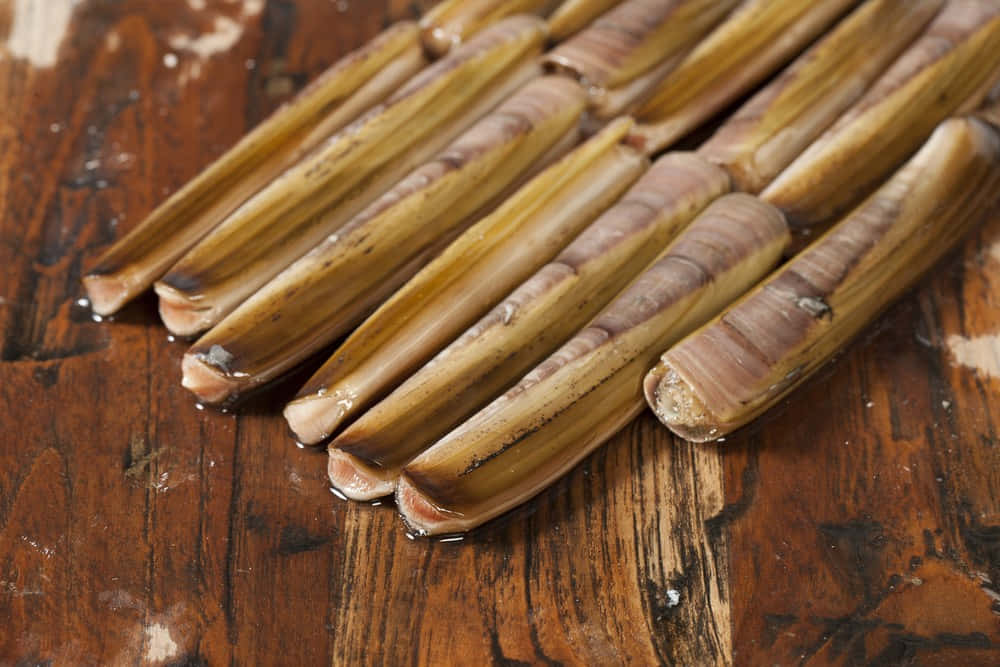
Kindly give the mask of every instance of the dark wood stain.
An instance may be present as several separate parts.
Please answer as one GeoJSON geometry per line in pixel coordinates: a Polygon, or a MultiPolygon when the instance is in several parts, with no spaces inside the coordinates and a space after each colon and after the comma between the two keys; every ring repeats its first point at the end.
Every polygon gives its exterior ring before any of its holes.
{"type": "MultiPolygon", "coordinates": [[[[299,86],[394,19],[413,17],[432,3],[401,0],[350,2],[343,13],[329,0],[271,0],[257,17],[239,17],[243,4],[211,0],[201,12],[184,2],[87,0],[77,6],[56,67],[38,68],[6,54],[0,62],[0,462],[0,664],[510,664],[996,664],[1000,659],[1000,450],[997,436],[999,379],[956,364],[948,344],[998,333],[1000,219],[968,242],[964,256],[941,269],[838,360],[770,416],[714,449],[677,443],[647,414],[536,499],[455,544],[407,539],[393,508],[341,503],[327,491],[324,453],[294,448],[275,409],[296,387],[261,395],[237,416],[197,410],[179,384],[183,345],[168,345],[152,299],[141,299],[109,323],[94,323],[80,306],[79,270],[277,105],[275,76],[299,86]],[[177,69],[162,65],[171,35],[209,33],[220,14],[241,21],[245,32],[231,50],[200,62],[202,76],[179,82],[196,57],[180,51],[177,69]],[[117,51],[106,48],[112,30],[121,39],[117,51]]],[[[11,30],[11,3],[0,3],[0,35],[11,30]]]]}

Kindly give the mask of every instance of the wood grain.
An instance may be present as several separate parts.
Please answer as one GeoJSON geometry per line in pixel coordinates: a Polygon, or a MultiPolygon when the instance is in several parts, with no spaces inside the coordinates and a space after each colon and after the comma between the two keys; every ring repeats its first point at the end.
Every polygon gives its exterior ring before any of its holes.
{"type": "Polygon", "coordinates": [[[112,323],[96,323],[78,306],[80,273],[108,244],[322,68],[375,34],[390,19],[414,15],[430,2],[88,0],[0,0],[0,329],[0,664],[509,664],[865,664],[994,664],[1000,660],[1000,471],[995,397],[1000,386],[1000,215],[830,368],[763,421],[712,449],[678,443],[646,415],[531,503],[455,544],[407,539],[392,509],[336,501],[325,484],[325,456],[293,447],[277,412],[294,382],[263,395],[239,417],[197,410],[178,383],[183,345],[168,343],[150,298],[132,305],[112,323]],[[232,45],[206,58],[179,45],[231,25],[239,32],[232,45]],[[27,6],[44,38],[24,53],[27,6]],[[44,40],[58,40],[55,64],[45,64],[44,40]],[[55,29],[66,6],[72,13],[64,35],[55,29]]]}

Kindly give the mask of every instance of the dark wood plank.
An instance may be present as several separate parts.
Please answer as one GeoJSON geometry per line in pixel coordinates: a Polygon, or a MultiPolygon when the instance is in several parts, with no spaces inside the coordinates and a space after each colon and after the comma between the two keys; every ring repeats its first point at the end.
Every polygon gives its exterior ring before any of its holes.
{"type": "Polygon", "coordinates": [[[182,344],[169,344],[149,298],[131,306],[111,324],[95,322],[77,305],[80,272],[106,246],[307,80],[393,19],[415,15],[432,2],[331,2],[327,0],[88,0],[0,1],[0,319],[0,664],[257,664],[544,663],[589,664],[996,663],[999,570],[997,422],[1000,219],[967,244],[965,252],[882,320],[874,331],[773,415],[721,445],[701,448],[677,442],[646,415],[538,499],[456,544],[408,539],[392,508],[345,504],[328,493],[323,454],[294,448],[276,411],[293,383],[261,397],[240,417],[197,410],[178,383],[182,344]],[[38,12],[39,33],[26,32],[27,6],[38,12]]]}

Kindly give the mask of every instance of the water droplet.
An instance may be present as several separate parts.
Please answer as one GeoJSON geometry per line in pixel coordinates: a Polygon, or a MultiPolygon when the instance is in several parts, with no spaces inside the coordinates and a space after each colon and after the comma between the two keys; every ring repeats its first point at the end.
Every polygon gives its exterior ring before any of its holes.
{"type": "Polygon", "coordinates": [[[330,492],[338,498],[344,501],[350,500],[340,491],[334,487],[330,487],[330,492]]]}
{"type": "Polygon", "coordinates": [[[452,543],[461,542],[466,539],[466,535],[449,535],[439,538],[437,541],[441,543],[452,543]]]}
{"type": "Polygon", "coordinates": [[[200,402],[195,402],[195,406],[197,410],[201,411],[205,410],[205,406],[204,404],[200,402]]]}
{"type": "Polygon", "coordinates": [[[305,449],[305,447],[306,447],[304,443],[297,441],[296,440],[295,444],[297,448],[301,449],[305,449]]]}
{"type": "Polygon", "coordinates": [[[91,316],[92,321],[97,322],[95,323],[100,323],[104,321],[104,318],[100,315],[96,313],[92,313],[91,316]]]}
{"type": "Polygon", "coordinates": [[[168,334],[166,338],[166,339],[168,343],[172,343],[176,342],[176,337],[172,334],[168,334]]]}
{"type": "Polygon", "coordinates": [[[164,66],[171,69],[177,67],[179,60],[176,54],[172,53],[168,53],[163,56],[163,62],[164,66]]]}
{"type": "Polygon", "coordinates": [[[76,300],[76,305],[82,308],[90,308],[91,304],[88,298],[82,297],[76,300]]]}

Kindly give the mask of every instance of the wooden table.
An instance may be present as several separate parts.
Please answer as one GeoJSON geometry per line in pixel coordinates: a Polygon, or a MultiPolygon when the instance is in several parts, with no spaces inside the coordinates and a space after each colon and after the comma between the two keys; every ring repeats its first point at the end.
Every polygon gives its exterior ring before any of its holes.
{"type": "Polygon", "coordinates": [[[456,544],[408,539],[391,507],[344,504],[327,490],[323,453],[295,449],[277,412],[295,382],[270,392],[239,417],[198,410],[178,382],[182,344],[169,344],[150,297],[131,306],[111,323],[96,323],[78,304],[81,271],[118,236],[307,80],[393,19],[411,16],[429,2],[286,0],[0,0],[0,176],[0,664],[379,664],[666,663],[687,664],[997,664],[1000,660],[1000,400],[1000,219],[987,226],[828,369],[769,417],[719,446],[697,447],[676,441],[646,415],[532,503],[456,544]]]}

